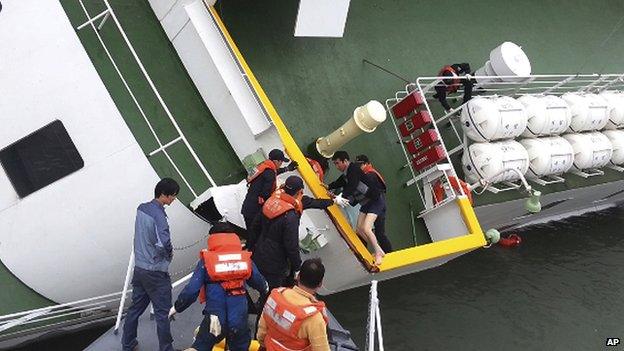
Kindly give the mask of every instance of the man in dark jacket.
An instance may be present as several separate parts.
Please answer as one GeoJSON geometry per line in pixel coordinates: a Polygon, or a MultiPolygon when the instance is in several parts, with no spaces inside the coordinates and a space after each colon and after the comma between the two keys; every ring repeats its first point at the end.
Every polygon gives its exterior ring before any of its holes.
{"type": "Polygon", "coordinates": [[[205,351],[211,351],[215,344],[226,338],[229,350],[236,351],[248,351],[251,339],[251,335],[248,324],[248,304],[246,296],[245,284],[248,284],[263,296],[269,294],[268,285],[257,268],[251,261],[248,252],[242,251],[240,241],[227,224],[217,223],[211,228],[208,243],[208,250],[201,250],[200,259],[191,278],[185,288],[179,295],[169,314],[170,317],[183,311],[196,301],[199,295],[200,302],[205,302],[203,313],[204,317],[201,323],[198,333],[190,350],[205,351]]]}
{"type": "Polygon", "coordinates": [[[249,176],[247,180],[248,184],[248,191],[244,200],[241,211],[245,221],[246,229],[250,228],[256,216],[260,211],[264,202],[267,200],[276,189],[276,176],[287,171],[294,171],[298,166],[297,162],[293,161],[286,167],[280,168],[284,162],[289,162],[282,151],[277,149],[274,149],[269,152],[269,159],[257,165],[254,173],[249,176]]]}
{"type": "MultiPolygon", "coordinates": [[[[365,183],[366,178],[360,164],[350,162],[349,154],[345,151],[336,151],[332,158],[332,161],[338,170],[343,173],[338,179],[328,185],[328,190],[334,190],[339,188],[343,188],[342,196],[347,199],[352,206],[358,203],[362,205],[357,221],[356,232],[360,237],[366,240],[374,248],[375,265],[380,265],[385,254],[376,237],[372,229],[376,219],[380,210],[379,198],[381,193],[381,189],[374,186],[370,186],[365,183]],[[367,204],[373,205],[374,209],[369,210],[367,204]]],[[[385,211],[385,200],[383,208],[385,211]]]]}

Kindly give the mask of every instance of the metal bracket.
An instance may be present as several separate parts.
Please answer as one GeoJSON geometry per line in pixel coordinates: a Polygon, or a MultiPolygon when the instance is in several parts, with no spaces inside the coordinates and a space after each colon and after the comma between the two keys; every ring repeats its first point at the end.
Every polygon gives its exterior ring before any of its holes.
{"type": "Polygon", "coordinates": [[[587,179],[587,178],[595,176],[600,176],[604,175],[604,171],[600,170],[601,169],[589,168],[591,169],[581,170],[579,169],[570,171],[570,173],[574,174],[587,179]]]}
{"type": "Polygon", "coordinates": [[[561,183],[565,182],[565,178],[555,175],[549,175],[541,178],[536,178],[528,179],[531,181],[539,185],[545,186],[551,184],[561,183]]]}

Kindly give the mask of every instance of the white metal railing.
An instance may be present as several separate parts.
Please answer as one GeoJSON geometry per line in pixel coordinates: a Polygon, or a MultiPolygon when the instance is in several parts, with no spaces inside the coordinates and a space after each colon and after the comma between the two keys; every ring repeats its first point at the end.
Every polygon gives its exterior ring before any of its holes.
{"type": "Polygon", "coordinates": [[[190,144],[182,131],[167,105],[163,99],[127,36],[108,1],[109,0],[102,0],[107,9],[92,18],[82,0],[78,0],[88,20],[76,28],[80,30],[87,26],[91,26],[94,31],[108,58],[111,62],[115,70],[140,113],[158,144],[158,148],[153,151],[148,153],[149,157],[153,156],[158,153],[162,152],[195,198],[199,192],[195,190],[173,160],[166,148],[182,141],[190,153],[193,159],[213,187],[217,185],[197,155],[194,149],[190,144]],[[155,131],[144,110],[141,106],[132,90],[118,67],[107,46],[100,35],[99,31],[109,17],[112,18],[118,30],[123,38],[135,61],[167,116],[178,134],[178,136],[171,141],[163,144],[155,131]],[[94,22],[103,17],[101,23],[96,27],[94,22]]]}
{"type": "Polygon", "coordinates": [[[377,292],[377,288],[378,280],[372,280],[369,296],[369,303],[367,323],[366,351],[375,351],[376,340],[380,351],[384,351],[382,330],[380,309],[379,306],[379,300],[377,292]]]}
{"type": "MultiPolygon", "coordinates": [[[[532,75],[524,77],[506,76],[493,77],[489,76],[467,76],[452,77],[456,80],[469,80],[474,81],[473,96],[505,96],[518,97],[524,95],[560,95],[571,92],[598,93],[605,90],[624,90],[624,74],[578,74],[556,75],[532,75]],[[510,79],[514,81],[495,81],[491,79],[510,79]]],[[[430,103],[437,100],[432,96],[436,93],[434,87],[448,77],[418,77],[414,83],[408,83],[403,90],[397,92],[394,97],[386,100],[386,106],[391,116],[393,116],[391,107],[410,93],[416,90],[422,95],[424,108],[429,112],[433,120],[432,126],[440,138],[440,142],[446,153],[446,161],[452,169],[448,173],[444,172],[440,176],[445,176],[447,182],[449,175],[456,176],[456,172],[451,162],[450,157],[464,148],[468,141],[455,124],[455,120],[461,112],[463,104],[447,112],[442,109],[432,109],[430,103]],[[456,140],[443,139],[438,126],[447,119],[456,140]],[[452,145],[451,150],[447,149],[447,145],[452,145]]],[[[405,185],[409,186],[416,184],[423,204],[427,204],[420,188],[426,191],[427,183],[431,188],[431,177],[427,177],[436,166],[432,165],[420,171],[415,171],[411,166],[412,157],[406,149],[406,145],[399,131],[396,118],[393,119],[398,139],[401,144],[407,165],[410,169],[412,177],[405,185]]],[[[456,92],[447,94],[447,100],[463,98],[463,87],[456,92]]],[[[559,178],[554,181],[541,183],[547,184],[561,181],[559,178]]],[[[463,190],[458,191],[463,194],[463,190]]]]}

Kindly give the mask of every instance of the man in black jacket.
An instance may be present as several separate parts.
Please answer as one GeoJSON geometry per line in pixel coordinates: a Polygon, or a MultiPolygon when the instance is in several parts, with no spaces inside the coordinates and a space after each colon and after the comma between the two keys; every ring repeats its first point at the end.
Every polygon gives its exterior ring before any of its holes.
{"type": "Polygon", "coordinates": [[[248,191],[244,200],[241,211],[245,221],[246,229],[249,230],[256,216],[260,211],[264,202],[267,200],[276,189],[276,176],[287,171],[292,171],[296,169],[298,165],[295,161],[291,162],[287,167],[280,168],[283,163],[289,161],[281,150],[274,149],[269,152],[269,159],[257,165],[254,173],[249,176],[247,180],[248,184],[248,191]]]}
{"type": "MultiPolygon", "coordinates": [[[[358,216],[356,232],[359,236],[367,241],[373,247],[376,265],[380,265],[385,254],[376,237],[372,229],[373,225],[381,210],[380,199],[381,189],[365,184],[365,175],[359,163],[351,163],[347,151],[336,151],[332,158],[332,161],[338,170],[343,173],[338,179],[328,185],[328,190],[334,190],[342,187],[342,195],[353,206],[359,203],[362,207],[358,216]]],[[[385,201],[383,201],[383,209],[385,212],[385,201]]]]}
{"type": "Polygon", "coordinates": [[[299,246],[299,225],[302,212],[306,209],[324,209],[335,203],[344,207],[344,200],[338,197],[334,199],[316,199],[303,195],[303,180],[297,176],[289,176],[283,187],[274,193],[265,203],[261,214],[257,216],[251,227],[247,248],[253,252],[252,259],[262,274],[266,278],[270,288],[284,286],[299,268],[301,261],[299,246]]]}

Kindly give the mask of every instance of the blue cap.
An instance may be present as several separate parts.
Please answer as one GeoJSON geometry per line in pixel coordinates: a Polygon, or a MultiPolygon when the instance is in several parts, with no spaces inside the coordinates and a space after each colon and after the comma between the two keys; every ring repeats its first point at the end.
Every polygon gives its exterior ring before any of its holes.
{"type": "Polygon", "coordinates": [[[298,176],[292,175],[287,178],[285,182],[285,187],[293,191],[297,191],[304,188],[304,184],[302,179],[298,176]]]}
{"type": "Polygon", "coordinates": [[[274,149],[269,152],[269,159],[272,160],[287,162],[291,161],[287,158],[285,157],[284,152],[278,149],[274,149]]]}

